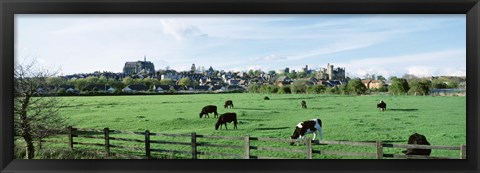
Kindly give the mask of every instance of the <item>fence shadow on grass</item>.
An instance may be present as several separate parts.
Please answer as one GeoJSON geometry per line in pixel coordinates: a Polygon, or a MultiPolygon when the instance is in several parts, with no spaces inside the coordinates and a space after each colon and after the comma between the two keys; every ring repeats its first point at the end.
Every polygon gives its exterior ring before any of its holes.
{"type": "MultiPolygon", "coordinates": [[[[407,140],[379,140],[386,143],[401,142],[405,142],[406,144],[407,140]]],[[[372,140],[368,140],[366,141],[357,141],[360,142],[377,142],[372,140]]],[[[339,140],[342,141],[349,141],[347,140],[339,140]]]]}

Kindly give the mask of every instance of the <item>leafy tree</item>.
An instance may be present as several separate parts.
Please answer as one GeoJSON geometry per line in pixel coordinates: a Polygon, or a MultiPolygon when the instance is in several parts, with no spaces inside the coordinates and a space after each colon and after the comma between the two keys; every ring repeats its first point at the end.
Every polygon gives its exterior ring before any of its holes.
{"type": "Polygon", "coordinates": [[[422,79],[413,79],[415,80],[411,80],[409,84],[410,88],[408,92],[411,94],[417,95],[418,94],[425,95],[429,93],[431,85],[431,81],[430,80],[422,79]]]}
{"type": "Polygon", "coordinates": [[[247,91],[250,93],[259,93],[260,91],[260,87],[262,87],[258,84],[250,84],[249,86],[248,84],[247,91]]]}
{"type": "Polygon", "coordinates": [[[89,77],[85,78],[89,86],[90,85],[95,85],[99,84],[99,78],[94,76],[87,76],[89,77]]]}
{"type": "Polygon", "coordinates": [[[116,91],[120,91],[124,88],[125,88],[126,85],[122,82],[120,81],[112,80],[114,81],[109,81],[109,85],[115,89],[116,91]]]}
{"type": "Polygon", "coordinates": [[[433,79],[432,82],[432,88],[439,89],[444,89],[448,87],[448,86],[445,82],[444,80],[438,79],[433,79]]]}
{"type": "Polygon", "coordinates": [[[377,80],[382,80],[383,81],[387,79],[383,76],[381,75],[380,75],[378,75],[377,78],[377,80]]]}
{"type": "Polygon", "coordinates": [[[380,89],[379,87],[377,91],[380,92],[388,92],[388,86],[386,85],[382,85],[381,87],[380,85],[380,89]]]}
{"type": "Polygon", "coordinates": [[[108,83],[108,79],[104,76],[102,76],[98,78],[97,84],[102,85],[104,85],[108,83]]]}
{"type": "Polygon", "coordinates": [[[392,82],[392,83],[388,88],[389,93],[394,94],[403,94],[408,92],[410,88],[409,87],[408,83],[406,79],[393,77],[391,78],[392,82]]]}
{"type": "Polygon", "coordinates": [[[88,84],[89,84],[85,78],[78,78],[80,79],[76,79],[74,83],[75,88],[81,91],[83,91],[88,84]]]}
{"type": "Polygon", "coordinates": [[[161,79],[160,82],[161,85],[173,85],[174,83],[172,79],[168,78],[164,79],[161,79]]]}
{"type": "Polygon", "coordinates": [[[46,97],[40,94],[37,89],[42,86],[46,86],[47,82],[46,79],[55,76],[56,72],[51,72],[47,70],[35,67],[35,60],[30,64],[16,63],[14,70],[14,128],[15,134],[21,136],[25,141],[27,148],[27,159],[33,159],[35,155],[35,151],[34,142],[41,146],[41,140],[49,136],[60,133],[55,129],[64,128],[66,127],[65,119],[59,113],[60,109],[65,106],[65,103],[56,97],[46,97]]]}
{"type": "Polygon", "coordinates": [[[65,83],[65,80],[61,77],[49,77],[47,78],[46,79],[46,84],[49,86],[57,86],[61,85],[65,83]]]}
{"type": "Polygon", "coordinates": [[[312,78],[316,78],[318,74],[318,72],[314,72],[310,73],[307,77],[312,78]]]}
{"type": "Polygon", "coordinates": [[[154,83],[152,78],[145,78],[142,80],[142,84],[146,85],[148,88],[152,88],[154,84],[154,83]]]}
{"type": "Polygon", "coordinates": [[[291,89],[292,92],[295,93],[306,93],[307,89],[307,85],[308,81],[306,80],[297,80],[295,81],[290,85],[291,89]]]}
{"type": "Polygon", "coordinates": [[[301,71],[297,73],[297,78],[306,78],[307,77],[307,73],[306,73],[302,71],[301,71]]]}
{"type": "Polygon", "coordinates": [[[126,86],[134,84],[134,79],[128,76],[128,77],[123,78],[123,80],[122,80],[125,86],[126,86]]]}
{"type": "Polygon", "coordinates": [[[330,94],[339,94],[340,92],[339,93],[339,88],[336,86],[332,87],[328,87],[326,88],[326,92],[330,94]]]}
{"type": "Polygon", "coordinates": [[[448,85],[448,88],[458,88],[459,84],[458,82],[451,80],[453,81],[449,81],[447,85],[448,85]]]}
{"type": "Polygon", "coordinates": [[[326,87],[320,84],[321,85],[316,85],[309,87],[308,86],[308,90],[310,93],[319,94],[325,92],[326,88],[326,87]]]}
{"type": "Polygon", "coordinates": [[[287,76],[292,79],[296,79],[297,77],[297,73],[295,72],[293,73],[287,73],[287,76]]]}
{"type": "Polygon", "coordinates": [[[66,93],[66,89],[64,88],[60,88],[55,92],[60,95],[65,95],[66,93]]]}
{"type": "Polygon", "coordinates": [[[192,80],[190,78],[186,77],[185,77],[181,79],[180,79],[178,83],[178,85],[187,86],[193,85],[192,84],[192,80]]]}
{"type": "Polygon", "coordinates": [[[339,93],[342,94],[349,94],[350,92],[347,84],[344,84],[340,85],[339,89],[339,93]]]}
{"type": "Polygon", "coordinates": [[[366,86],[363,84],[361,80],[357,79],[352,79],[354,80],[350,80],[347,86],[349,93],[358,95],[365,94],[367,90],[366,86]]]}
{"type": "Polygon", "coordinates": [[[144,82],[142,78],[135,78],[137,79],[133,79],[133,84],[140,85],[144,85],[144,82]]]}

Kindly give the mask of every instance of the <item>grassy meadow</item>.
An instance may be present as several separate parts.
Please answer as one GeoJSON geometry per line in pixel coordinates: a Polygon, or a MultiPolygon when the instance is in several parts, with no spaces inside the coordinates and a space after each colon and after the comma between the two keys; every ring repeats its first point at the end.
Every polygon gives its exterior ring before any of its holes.
{"type": "MultiPolygon", "coordinates": [[[[147,130],[154,132],[180,134],[195,132],[204,135],[268,137],[279,138],[289,138],[298,122],[315,118],[321,118],[323,125],[323,140],[368,141],[381,141],[405,144],[409,136],[415,132],[425,135],[432,145],[445,146],[459,146],[466,143],[466,97],[400,96],[355,96],[300,94],[257,94],[237,93],[231,94],[162,95],[138,96],[107,96],[85,97],[61,97],[69,106],[62,110],[61,114],[69,118],[69,124],[78,128],[89,128],[102,129],[106,127],[116,130],[140,132],[147,130]],[[238,129],[233,130],[233,123],[228,124],[228,130],[222,129],[214,130],[215,119],[211,113],[210,118],[199,118],[199,113],[204,105],[217,105],[219,114],[227,112],[235,112],[239,121],[238,129]],[[380,112],[376,107],[376,103],[380,100],[384,100],[388,104],[386,112],[380,112]],[[223,105],[225,100],[233,100],[234,109],[225,109],[223,105]],[[301,109],[300,100],[306,100],[308,109],[301,109]],[[263,96],[269,96],[271,100],[263,100],[263,96]]],[[[334,151],[369,152],[374,153],[375,147],[364,147],[329,145],[315,145],[314,149],[334,151]]],[[[300,153],[252,151],[252,155],[263,155],[271,157],[305,158],[305,154],[300,153]]],[[[263,143],[256,141],[251,145],[288,148],[304,149],[304,145],[296,146],[291,146],[287,143],[263,143]]],[[[200,147],[199,151],[217,151],[241,155],[245,152],[241,149],[228,149],[208,147],[200,147]]],[[[458,157],[461,151],[432,150],[432,156],[439,156],[458,157]]],[[[151,148],[190,150],[191,146],[157,145],[153,144],[151,148]]],[[[243,145],[243,141],[197,139],[201,141],[237,145],[243,145]]],[[[314,158],[342,159],[347,158],[365,158],[355,156],[350,157],[329,155],[314,155],[314,158]]],[[[189,142],[190,138],[179,139],[158,137],[158,139],[189,142]]],[[[400,153],[401,149],[386,149],[384,153],[400,153]]],[[[182,155],[170,156],[165,157],[181,158],[182,155]]],[[[140,143],[135,145],[140,148],[144,145],[140,143]]],[[[142,135],[137,138],[142,139],[142,135]]]]}

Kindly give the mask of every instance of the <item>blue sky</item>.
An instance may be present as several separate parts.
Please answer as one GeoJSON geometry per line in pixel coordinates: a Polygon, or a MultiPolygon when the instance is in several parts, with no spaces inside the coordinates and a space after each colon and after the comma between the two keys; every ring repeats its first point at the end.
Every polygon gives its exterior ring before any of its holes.
{"type": "Polygon", "coordinates": [[[250,69],[277,70],[287,67],[298,71],[306,65],[315,70],[324,67],[329,63],[337,67],[345,67],[347,74],[352,77],[361,77],[368,73],[386,76],[401,76],[407,73],[419,76],[456,75],[466,75],[466,19],[464,14],[446,15],[327,15],[323,14],[305,15],[88,15],[16,14],[15,19],[15,61],[26,61],[34,57],[42,67],[62,70],[62,74],[85,73],[96,71],[106,71],[121,72],[125,62],[141,60],[146,56],[148,61],[152,61],[157,69],[168,67],[178,70],[188,70],[193,63],[199,67],[238,71],[245,71],[250,69]]]}

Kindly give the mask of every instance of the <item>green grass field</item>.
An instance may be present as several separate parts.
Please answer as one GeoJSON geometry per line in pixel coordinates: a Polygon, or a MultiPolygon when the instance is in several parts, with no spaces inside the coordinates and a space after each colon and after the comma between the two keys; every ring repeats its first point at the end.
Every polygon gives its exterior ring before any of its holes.
{"type": "MultiPolygon", "coordinates": [[[[194,132],[205,135],[269,137],[278,138],[289,138],[298,122],[315,118],[321,118],[323,125],[323,139],[328,141],[335,140],[358,141],[381,141],[406,144],[409,135],[415,132],[425,135],[432,145],[445,146],[459,146],[466,143],[466,97],[398,96],[350,96],[328,95],[292,94],[254,94],[238,93],[231,94],[164,95],[142,96],[109,96],[87,97],[61,97],[69,106],[60,113],[69,118],[69,124],[78,128],[91,128],[102,129],[106,127],[111,129],[140,132],[146,131],[178,134],[194,132]],[[228,124],[228,129],[214,130],[216,120],[211,113],[210,118],[199,118],[199,113],[202,107],[210,104],[217,105],[219,114],[227,112],[235,112],[239,121],[238,130],[233,130],[233,124],[228,124]],[[386,112],[379,112],[375,104],[380,100],[384,100],[388,105],[386,112]],[[223,105],[225,100],[233,100],[234,109],[225,109],[223,105]],[[309,109],[301,109],[300,100],[306,100],[309,109]],[[263,100],[263,96],[269,96],[271,100],[263,100]]],[[[314,149],[362,152],[376,152],[373,147],[348,147],[327,145],[325,146],[315,146],[314,149]]],[[[292,157],[305,158],[303,154],[264,152],[257,153],[275,157],[292,157]]],[[[460,151],[432,150],[432,156],[439,156],[458,157],[460,151]]],[[[291,146],[286,143],[266,143],[261,145],[303,149],[303,146],[291,146]]],[[[361,157],[345,157],[329,155],[321,155],[313,158],[363,158],[361,157]]],[[[222,152],[243,154],[242,150],[220,149],[222,152]]],[[[219,141],[220,143],[242,145],[244,141],[219,141]]],[[[399,153],[402,149],[390,149],[385,152],[399,153]]],[[[158,146],[174,149],[181,149],[174,146],[158,146]]],[[[205,147],[205,151],[219,151],[209,148],[205,147]]],[[[185,150],[189,151],[189,146],[184,146],[185,150]]]]}

